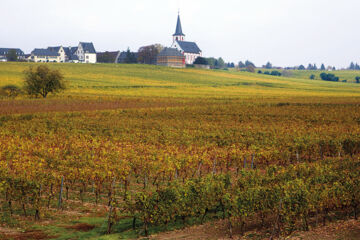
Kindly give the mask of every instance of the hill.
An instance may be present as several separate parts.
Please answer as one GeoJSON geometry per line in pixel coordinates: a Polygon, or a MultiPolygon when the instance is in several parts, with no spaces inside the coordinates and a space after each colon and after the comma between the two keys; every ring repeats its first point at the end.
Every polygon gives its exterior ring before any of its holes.
{"type": "MultiPolygon", "coordinates": [[[[219,70],[181,69],[176,69],[158,66],[140,65],[98,64],[93,65],[77,64],[52,64],[47,64],[52,68],[61,70],[64,74],[66,79],[69,83],[70,89],[64,94],[69,95],[78,96],[131,96],[142,97],[146,96],[169,97],[200,97],[205,98],[210,97],[214,98],[233,97],[233,98],[259,96],[279,96],[283,97],[306,96],[360,96],[360,85],[349,83],[340,83],[326,82],[318,80],[309,80],[308,77],[297,72],[292,78],[282,77],[278,77],[242,72],[234,72],[219,70]]],[[[15,84],[21,87],[22,81],[22,72],[30,66],[37,66],[33,63],[0,63],[0,86],[8,84],[15,84]]]]}
{"type": "MultiPolygon", "coordinates": [[[[312,70],[285,70],[287,77],[305,79],[309,79],[311,75],[315,75],[315,80],[321,80],[320,75],[322,72],[331,73],[339,77],[339,81],[347,80],[347,83],[356,83],[355,78],[360,75],[360,71],[350,70],[340,70],[332,71],[312,70]]],[[[270,71],[267,69],[261,69],[264,71],[270,71]]]]}

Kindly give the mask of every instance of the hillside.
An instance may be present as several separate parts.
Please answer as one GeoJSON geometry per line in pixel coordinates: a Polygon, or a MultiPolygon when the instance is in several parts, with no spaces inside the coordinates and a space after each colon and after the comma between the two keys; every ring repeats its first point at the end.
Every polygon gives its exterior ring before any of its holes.
{"type": "MultiPolygon", "coordinates": [[[[215,70],[183,69],[176,69],[164,67],[143,65],[95,64],[96,65],[70,64],[49,64],[52,68],[62,70],[69,85],[69,89],[64,95],[97,96],[133,96],[142,97],[147,96],[170,97],[200,97],[205,98],[209,97],[213,98],[232,97],[246,97],[259,96],[263,97],[276,96],[289,97],[300,96],[360,96],[360,84],[326,82],[318,80],[310,80],[304,74],[303,78],[296,75],[292,78],[278,77],[242,72],[234,72],[215,70]]],[[[8,84],[15,84],[21,87],[22,81],[22,72],[30,66],[35,66],[35,64],[29,63],[0,63],[0,86],[8,84]]]]}
{"type": "MultiPolygon", "coordinates": [[[[359,181],[360,177],[360,84],[328,82],[308,79],[277,77],[241,72],[170,68],[144,65],[84,64],[48,64],[64,73],[69,88],[64,93],[44,99],[32,99],[24,95],[14,99],[2,97],[0,103],[0,239],[107,239],[142,238],[152,234],[155,239],[191,239],[228,238],[232,233],[235,239],[254,239],[301,236],[305,239],[317,239],[321,232],[333,229],[328,239],[357,239],[359,226],[358,216],[360,203],[359,181]],[[339,230],[339,219],[348,226],[339,230]]],[[[0,63],[0,86],[13,83],[21,87],[23,71],[35,63],[0,63]]]]}
{"type": "Polygon", "coordinates": [[[316,70],[287,70],[288,74],[293,78],[309,79],[312,74],[315,75],[315,80],[321,80],[320,75],[322,72],[330,73],[334,74],[339,77],[340,81],[345,80],[349,83],[355,83],[355,78],[360,75],[360,71],[350,70],[345,70],[329,71],[331,72],[326,71],[316,70]]]}

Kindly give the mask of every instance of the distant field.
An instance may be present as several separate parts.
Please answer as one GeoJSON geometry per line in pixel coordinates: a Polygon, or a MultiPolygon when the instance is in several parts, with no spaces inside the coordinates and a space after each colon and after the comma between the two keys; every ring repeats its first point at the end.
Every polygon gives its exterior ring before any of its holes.
{"type": "MultiPolygon", "coordinates": [[[[360,85],[348,83],[336,83],[321,81],[309,80],[307,75],[312,72],[301,72],[295,71],[293,78],[277,77],[241,72],[234,72],[215,70],[181,69],[176,69],[158,66],[140,65],[98,64],[93,65],[77,64],[48,64],[52,68],[61,70],[69,84],[69,90],[64,93],[64,95],[80,96],[107,96],[164,97],[186,97],[217,98],[229,97],[233,98],[246,97],[260,97],[331,96],[360,96],[360,85]]],[[[34,66],[37,64],[27,63],[0,63],[0,86],[11,84],[22,85],[22,72],[30,66],[34,66]]]]}
{"type": "MultiPolygon", "coordinates": [[[[347,83],[355,83],[355,77],[360,76],[360,71],[346,70],[327,71],[317,70],[285,70],[290,75],[287,77],[294,78],[309,79],[312,74],[315,75],[315,80],[321,80],[320,75],[322,72],[330,73],[334,74],[340,78],[340,81],[345,80],[347,80],[347,83]]],[[[270,71],[267,69],[262,69],[262,71],[270,71]]]]}

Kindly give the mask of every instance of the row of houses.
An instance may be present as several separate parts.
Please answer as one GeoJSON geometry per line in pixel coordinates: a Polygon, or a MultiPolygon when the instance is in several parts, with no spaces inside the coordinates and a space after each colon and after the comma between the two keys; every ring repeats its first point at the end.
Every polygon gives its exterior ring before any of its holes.
{"type": "Polygon", "coordinates": [[[44,48],[37,48],[32,51],[30,55],[27,59],[28,61],[37,62],[59,62],[92,63],[96,63],[97,61],[96,51],[92,42],[81,42],[75,47],[67,47],[59,46],[44,48]]]}
{"type": "Polygon", "coordinates": [[[81,42],[75,47],[70,47],[58,46],[43,48],[36,48],[29,54],[25,54],[21,49],[17,48],[0,48],[0,61],[7,61],[10,51],[16,52],[17,59],[21,61],[42,62],[63,62],[86,63],[96,63],[97,61],[96,51],[92,42],[81,42]]]}
{"type": "Polygon", "coordinates": [[[17,48],[0,48],[0,62],[4,62],[8,60],[8,53],[9,55],[10,51],[12,51],[16,54],[17,58],[21,60],[25,60],[25,55],[23,51],[21,49],[17,48]]]}

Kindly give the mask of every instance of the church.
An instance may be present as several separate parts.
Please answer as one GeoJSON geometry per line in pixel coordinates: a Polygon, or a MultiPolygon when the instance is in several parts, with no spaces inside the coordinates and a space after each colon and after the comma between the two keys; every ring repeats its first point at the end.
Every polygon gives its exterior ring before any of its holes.
{"type": "Polygon", "coordinates": [[[185,63],[188,64],[193,64],[197,57],[201,57],[202,56],[202,52],[196,43],[194,42],[185,41],[185,35],[182,31],[182,28],[180,19],[180,15],[178,15],[177,23],[175,32],[173,35],[173,43],[171,47],[176,49],[182,53],[185,57],[185,63]]]}

